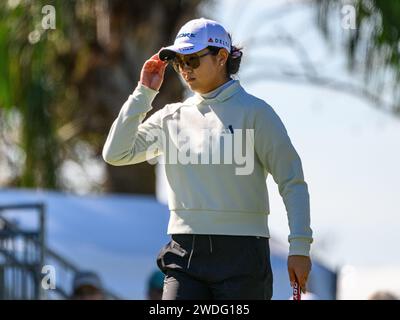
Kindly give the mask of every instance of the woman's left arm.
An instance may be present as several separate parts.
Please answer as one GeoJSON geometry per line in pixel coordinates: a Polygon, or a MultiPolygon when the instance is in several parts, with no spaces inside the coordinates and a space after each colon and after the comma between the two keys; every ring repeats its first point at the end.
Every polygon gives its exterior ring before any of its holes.
{"type": "Polygon", "coordinates": [[[255,150],[257,155],[267,171],[272,175],[274,180],[278,185],[280,194],[282,197],[286,208],[290,230],[289,241],[288,273],[291,286],[296,282],[300,284],[301,291],[306,292],[306,286],[309,274],[311,270],[310,247],[313,240],[310,224],[310,211],[308,187],[304,179],[301,160],[299,156],[291,142],[286,130],[280,118],[267,103],[259,108],[254,121],[255,135],[255,150]]]}
{"type": "Polygon", "coordinates": [[[304,179],[301,160],[293,145],[281,120],[272,107],[265,103],[257,109],[254,126],[255,132],[255,149],[256,153],[266,170],[272,175],[274,180],[278,185],[280,194],[283,199],[287,213],[290,232],[288,239],[290,244],[289,253],[290,256],[294,255],[309,256],[310,246],[313,240],[310,224],[310,211],[308,187],[304,179]]]}

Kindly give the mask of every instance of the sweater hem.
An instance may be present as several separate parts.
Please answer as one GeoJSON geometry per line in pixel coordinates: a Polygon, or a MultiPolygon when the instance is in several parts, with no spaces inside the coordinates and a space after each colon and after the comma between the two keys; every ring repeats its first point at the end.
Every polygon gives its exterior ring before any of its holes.
{"type": "Polygon", "coordinates": [[[268,226],[268,216],[267,212],[260,212],[230,211],[202,210],[170,210],[170,217],[167,234],[197,234],[234,235],[270,237],[268,226]]]}

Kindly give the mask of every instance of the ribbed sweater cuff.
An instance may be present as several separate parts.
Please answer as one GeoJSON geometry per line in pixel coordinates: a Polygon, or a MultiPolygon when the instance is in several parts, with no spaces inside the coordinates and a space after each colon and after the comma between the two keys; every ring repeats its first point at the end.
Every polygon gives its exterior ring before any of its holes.
{"type": "Polygon", "coordinates": [[[295,255],[308,256],[310,255],[311,240],[307,239],[291,239],[290,241],[289,252],[289,256],[295,255]]]}

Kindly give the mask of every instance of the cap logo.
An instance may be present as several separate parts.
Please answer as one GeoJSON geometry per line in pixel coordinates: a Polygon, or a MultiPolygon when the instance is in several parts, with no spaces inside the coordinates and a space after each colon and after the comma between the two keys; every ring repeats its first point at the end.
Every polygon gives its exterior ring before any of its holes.
{"type": "Polygon", "coordinates": [[[193,49],[193,45],[192,47],[180,48],[179,51],[182,52],[193,49]]]}
{"type": "Polygon", "coordinates": [[[214,41],[216,43],[218,43],[228,47],[229,45],[229,43],[228,42],[221,39],[215,38],[214,41]]]}
{"type": "Polygon", "coordinates": [[[212,38],[209,38],[208,42],[214,43],[212,42],[214,42],[212,38]]]}
{"type": "Polygon", "coordinates": [[[193,38],[195,37],[195,34],[193,33],[183,33],[179,34],[176,38],[176,39],[184,37],[193,38]]]}

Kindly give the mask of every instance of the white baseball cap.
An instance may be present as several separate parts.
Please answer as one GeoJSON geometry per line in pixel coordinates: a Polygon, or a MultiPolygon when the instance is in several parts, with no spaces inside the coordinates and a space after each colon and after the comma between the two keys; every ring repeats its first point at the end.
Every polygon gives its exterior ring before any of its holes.
{"type": "Polygon", "coordinates": [[[203,18],[191,20],[181,27],[176,37],[174,44],[170,46],[161,49],[159,53],[159,59],[164,60],[169,59],[174,57],[176,53],[183,54],[191,54],[202,50],[209,46],[225,48],[230,54],[231,50],[231,40],[228,33],[222,25],[215,21],[203,18]]]}

